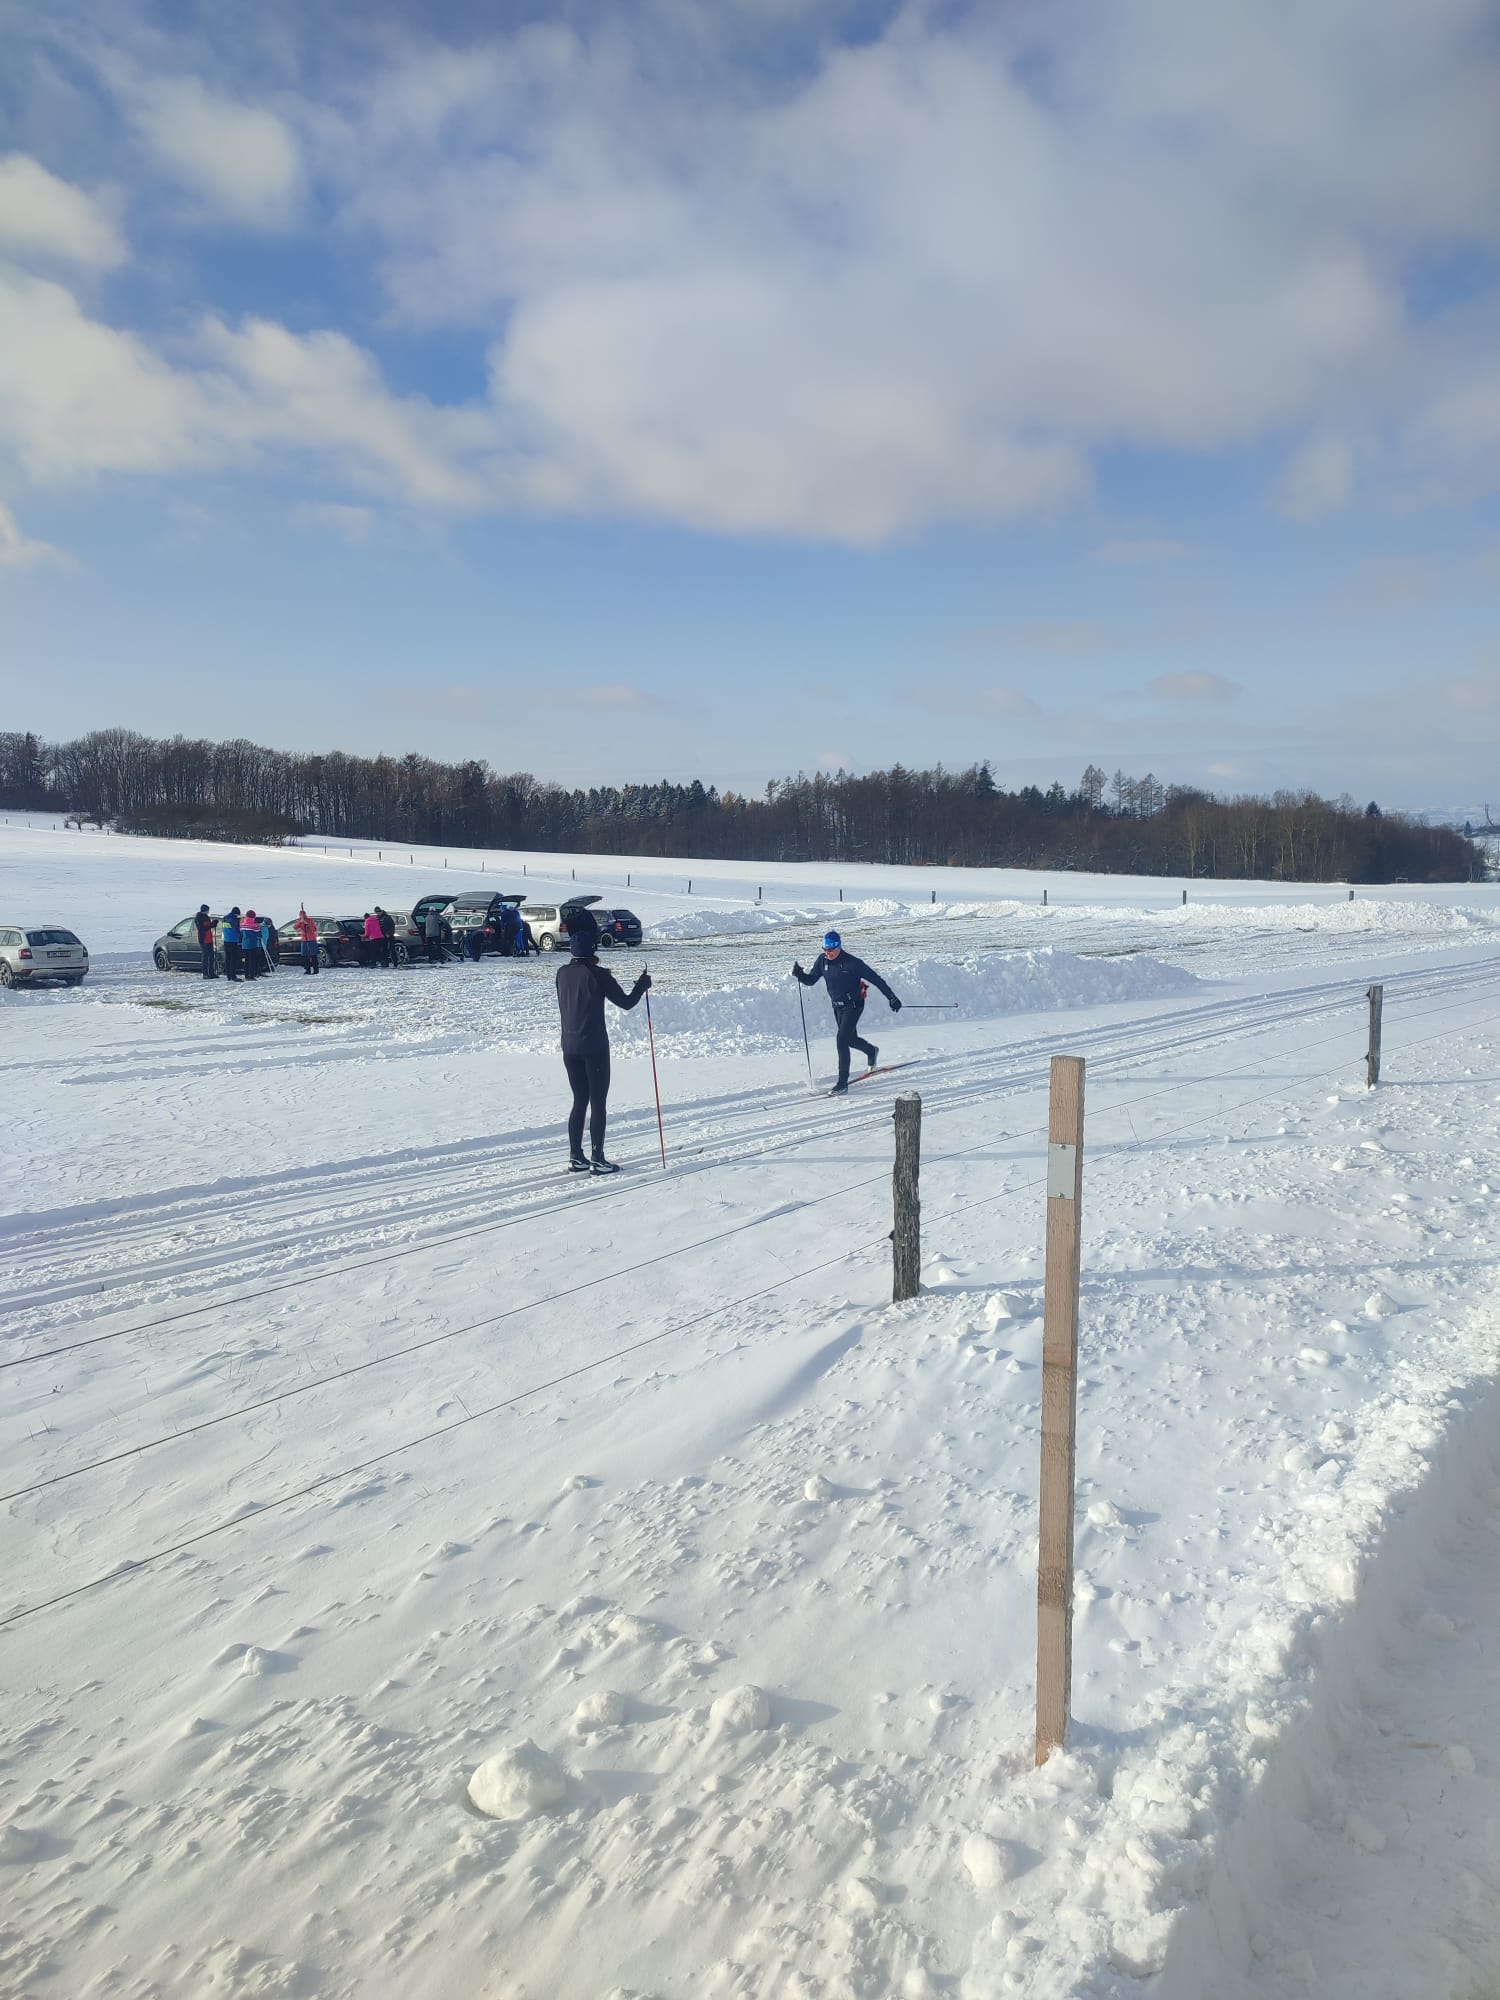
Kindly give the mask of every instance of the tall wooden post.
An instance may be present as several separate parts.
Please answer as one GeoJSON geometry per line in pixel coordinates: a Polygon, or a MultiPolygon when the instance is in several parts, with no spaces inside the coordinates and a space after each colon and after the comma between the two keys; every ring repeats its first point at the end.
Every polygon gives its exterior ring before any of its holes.
{"type": "Polygon", "coordinates": [[[1374,984],[1368,988],[1369,1014],[1369,1033],[1367,1049],[1367,1087],[1372,1089],[1379,1083],[1381,1063],[1381,1043],[1383,1000],[1383,984],[1374,984]]]}
{"type": "Polygon", "coordinates": [[[1064,1744],[1070,1704],[1076,1448],[1076,1400],[1085,1062],[1081,1057],[1054,1057],[1051,1066],[1046,1216],[1046,1250],[1043,1331],[1042,1422],[1037,1632],[1036,1763],[1064,1744]]]}
{"type": "Polygon", "coordinates": [[[921,1101],[919,1093],[905,1092],[897,1096],[894,1107],[895,1149],[893,1180],[893,1303],[917,1297],[920,1289],[920,1211],[919,1188],[921,1101]]]}

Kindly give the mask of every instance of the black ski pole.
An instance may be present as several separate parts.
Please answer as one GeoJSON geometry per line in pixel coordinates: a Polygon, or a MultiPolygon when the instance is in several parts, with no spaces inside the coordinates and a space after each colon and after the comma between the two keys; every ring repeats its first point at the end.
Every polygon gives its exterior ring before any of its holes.
{"type": "Polygon", "coordinates": [[[801,1014],[802,1028],[810,1088],[816,1089],[811,1061],[805,1013],[805,1006],[801,982],[798,981],[799,1010],[801,1014]]]}
{"type": "Polygon", "coordinates": [[[956,1010],[960,1003],[914,1003],[904,1002],[902,1011],[941,1011],[956,1010]]]}

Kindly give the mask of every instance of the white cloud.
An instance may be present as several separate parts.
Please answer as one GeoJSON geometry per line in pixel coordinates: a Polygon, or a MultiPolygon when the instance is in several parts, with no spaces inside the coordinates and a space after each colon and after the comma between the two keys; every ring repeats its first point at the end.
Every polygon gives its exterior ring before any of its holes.
{"type": "Polygon", "coordinates": [[[1337,436],[1312,438],[1295,453],[1282,474],[1277,497],[1281,511],[1294,520],[1312,520],[1340,510],[1348,504],[1354,490],[1355,454],[1349,441],[1337,436]]]}
{"type": "Polygon", "coordinates": [[[74,558],[65,551],[49,543],[24,536],[15,517],[9,508],[0,503],[0,570],[17,570],[45,564],[55,564],[71,568],[74,558]]]}
{"type": "Polygon", "coordinates": [[[1095,552],[1100,560],[1128,563],[1143,563],[1174,560],[1185,556],[1191,552],[1189,544],[1180,540],[1159,536],[1114,537],[1101,544],[1095,552]]]}
{"type": "Polygon", "coordinates": [[[200,435],[210,400],[204,385],[169,368],[142,340],[86,316],[65,286],[0,265],[0,440],[35,480],[66,480],[99,473],[162,470],[207,462],[200,435]]]}
{"type": "Polygon", "coordinates": [[[1211,672],[1203,671],[1186,671],[1159,675],[1148,682],[1148,691],[1159,701],[1173,705],[1216,704],[1232,701],[1242,691],[1237,683],[1211,672]]]}
{"type": "Polygon", "coordinates": [[[1035,718],[1042,713],[1038,704],[1028,693],[1013,688],[997,686],[984,691],[979,702],[984,711],[993,716],[1011,719],[1035,718]]]}
{"type": "Polygon", "coordinates": [[[361,545],[367,538],[376,518],[374,509],[343,503],[300,503],[294,511],[294,518],[298,524],[334,533],[351,546],[361,545]]]}
{"type": "MultiPolygon", "coordinates": [[[[266,318],[207,325],[172,349],[57,308],[61,352],[26,355],[42,386],[40,410],[6,417],[27,464],[50,475],[312,452],[359,486],[428,506],[639,515],[730,534],[788,534],[868,546],[946,519],[1052,514],[1090,493],[1098,455],[1118,447],[1205,455],[1278,436],[1299,440],[1279,491],[1286,512],[1309,520],[1349,504],[1368,477],[1420,499],[1471,496],[1500,479],[1500,348],[1492,299],[1450,314],[1410,308],[1405,273],[1498,245],[1500,55],[1486,34],[1487,0],[1385,8],[1373,33],[1366,0],[1327,0],[1289,16],[1251,0],[1188,11],[1154,0],[1099,17],[1076,0],[1041,9],[903,7],[882,33],[840,42],[841,6],[708,8],[645,1],[448,45],[389,27],[297,98],[292,41],[241,96],[197,77],[110,69],[111,84],[155,156],[218,217],[275,228],[302,214],[313,175],[347,245],[366,245],[395,316],[488,343],[488,392],[458,408],[393,394],[372,357],[341,332],[294,333],[266,318]],[[138,381],[147,401],[143,420],[118,394],[138,381]],[[740,60],[763,34],[776,63],[740,60]]],[[[1104,543],[1106,561],[1166,561],[1181,545],[1148,534],[1104,543]]]]}
{"type": "MultiPolygon", "coordinates": [[[[665,89],[625,35],[536,28],[486,45],[482,93],[437,59],[382,79],[342,136],[352,215],[381,240],[392,305],[413,322],[506,330],[492,352],[495,400],[507,429],[526,443],[525,489],[538,507],[642,512],[729,531],[794,532],[868,543],[942,517],[1053,511],[1089,490],[1091,454],[1115,442],[1206,452],[1300,421],[1399,346],[1403,313],[1376,213],[1353,177],[1316,151],[1320,116],[1343,137],[1394,81],[1366,26],[1341,5],[1336,30],[1290,33],[1247,6],[1229,8],[1222,32],[1193,30],[1181,61],[1162,17],[1132,9],[1103,69],[1086,53],[1096,26],[1065,7],[1011,30],[986,13],[940,30],[908,11],[879,40],[830,49],[820,66],[764,98],[705,63],[691,93],[665,89]],[[1243,76],[1300,95],[1294,158],[1278,157],[1274,121],[1224,116],[1243,76]]],[[[1491,226],[1456,174],[1401,202],[1413,225],[1491,226]]],[[[1432,167],[1424,148],[1446,112],[1434,96],[1397,142],[1418,179],[1432,167]]],[[[1462,22],[1426,28],[1435,75],[1458,72],[1462,22]]],[[[1484,139],[1480,94],[1465,90],[1459,120],[1472,145],[1484,139]]],[[[1391,180],[1388,157],[1365,144],[1360,157],[1391,180]]]]}
{"type": "Polygon", "coordinates": [[[126,244],[108,204],[48,172],[37,161],[19,152],[0,156],[0,253],[25,258],[39,255],[102,271],[117,268],[126,258],[126,244]]]}
{"type": "Polygon", "coordinates": [[[273,323],[249,319],[234,329],[216,318],[203,321],[180,355],[169,359],[138,337],[88,317],[65,287],[0,264],[0,442],[35,480],[68,482],[113,472],[164,472],[218,466],[266,455],[304,455],[332,466],[355,485],[431,507],[476,508],[495,496],[477,464],[478,455],[496,444],[494,423],[486,412],[435,408],[423,398],[394,396],[371,357],[339,333],[298,336],[273,323]]]}
{"type": "Polygon", "coordinates": [[[1469,676],[1448,681],[1443,688],[1443,695],[1448,704],[1470,715],[1500,711],[1500,671],[1482,671],[1469,676]]]}
{"type": "Polygon", "coordinates": [[[662,703],[659,698],[633,686],[621,684],[610,684],[575,689],[561,692],[558,697],[568,706],[608,711],[636,711],[660,707],[662,703]]]}
{"type": "Polygon", "coordinates": [[[263,106],[246,104],[208,88],[193,77],[141,81],[126,90],[127,112],[156,159],[212,213],[251,228],[277,229],[294,220],[302,195],[303,171],[299,144],[287,122],[263,106]]]}

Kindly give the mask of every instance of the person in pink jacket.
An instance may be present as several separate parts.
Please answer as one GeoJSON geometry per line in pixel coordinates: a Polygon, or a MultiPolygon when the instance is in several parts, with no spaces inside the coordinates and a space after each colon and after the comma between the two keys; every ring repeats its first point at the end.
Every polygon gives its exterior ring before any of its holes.
{"type": "Polygon", "coordinates": [[[363,922],[364,942],[364,957],[367,964],[378,964],[389,967],[391,963],[389,948],[378,916],[366,911],[363,922]]]}

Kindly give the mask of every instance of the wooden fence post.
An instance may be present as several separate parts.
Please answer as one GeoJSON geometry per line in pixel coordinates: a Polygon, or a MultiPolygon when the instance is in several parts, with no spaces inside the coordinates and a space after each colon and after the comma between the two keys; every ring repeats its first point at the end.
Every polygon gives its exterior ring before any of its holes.
{"type": "Polygon", "coordinates": [[[1045,887],[1042,892],[1042,906],[1046,907],[1048,903],[1048,892],[1045,887]]]}
{"type": "Polygon", "coordinates": [[[1076,1401],[1085,1063],[1081,1057],[1054,1057],[1051,1066],[1046,1215],[1046,1253],[1043,1328],[1042,1421],[1038,1577],[1036,1719],[1035,1757],[1038,1765],[1064,1743],[1070,1705],[1076,1448],[1076,1401]]]}
{"type": "Polygon", "coordinates": [[[894,1102],[895,1150],[893,1178],[894,1225],[893,1230],[893,1303],[917,1297],[920,1289],[920,1206],[919,1191],[921,1096],[914,1091],[899,1094],[894,1102]]]}
{"type": "Polygon", "coordinates": [[[1369,1014],[1369,1033],[1367,1049],[1367,1087],[1373,1089],[1380,1081],[1382,1016],[1383,1008],[1383,984],[1373,984],[1368,988],[1369,1014]]]}

